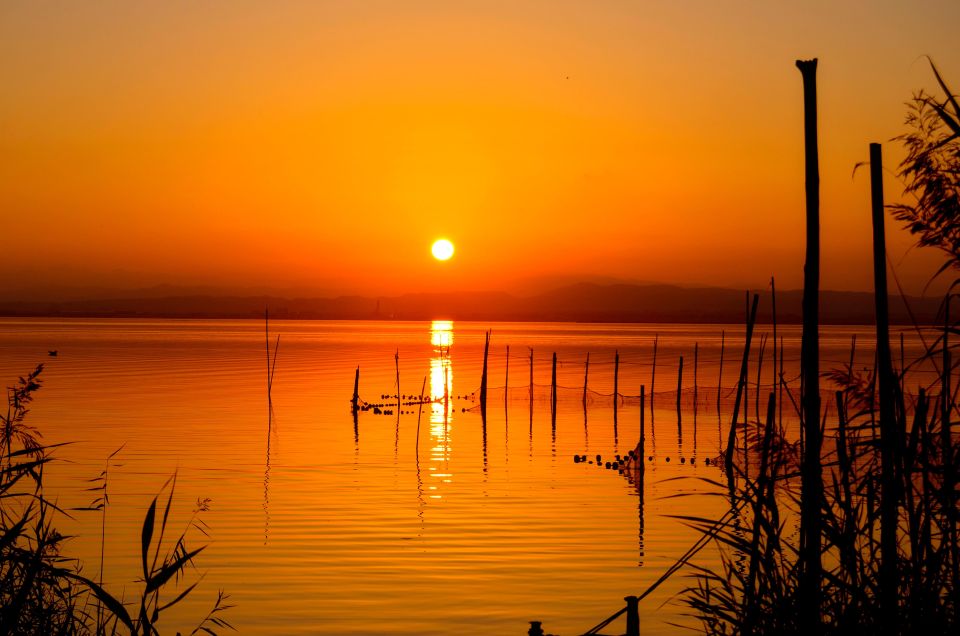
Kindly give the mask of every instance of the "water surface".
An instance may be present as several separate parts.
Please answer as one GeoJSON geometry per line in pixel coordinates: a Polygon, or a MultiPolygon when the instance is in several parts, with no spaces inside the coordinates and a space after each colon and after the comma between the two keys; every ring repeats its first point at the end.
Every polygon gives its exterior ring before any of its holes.
{"type": "MultiPolygon", "coordinates": [[[[722,476],[707,460],[716,457],[726,430],[743,341],[743,326],[599,325],[539,323],[448,323],[296,321],[270,323],[271,337],[280,336],[270,414],[267,398],[264,324],[256,321],[6,319],[0,322],[0,370],[8,385],[39,362],[47,364],[29,420],[50,443],[69,442],[46,477],[61,506],[83,506],[92,499],[87,480],[99,475],[110,453],[123,446],[110,468],[104,544],[100,543],[101,513],[79,512],[59,525],[75,537],[67,551],[84,559],[86,574],[97,575],[101,545],[105,545],[104,583],[117,595],[133,596],[139,572],[140,524],[151,499],[175,472],[177,478],[173,528],[186,529],[198,500],[209,499],[209,510],[199,514],[210,536],[191,530],[194,545],[210,544],[198,562],[206,578],[182,606],[161,620],[166,629],[192,630],[222,587],[236,606],[227,616],[243,634],[372,634],[525,633],[528,620],[541,620],[551,633],[580,634],[622,607],[624,595],[640,593],[695,541],[696,535],[671,514],[721,515],[726,507],[711,485],[696,479],[722,476]],[[574,454],[602,455],[604,462],[633,449],[639,437],[641,384],[647,393],[647,472],[642,484],[591,464],[572,462],[574,454]],[[487,418],[484,424],[473,396],[480,386],[484,332],[492,327],[487,418]],[[391,415],[362,411],[354,423],[349,405],[358,364],[361,398],[371,403],[390,402],[391,415]],[[446,385],[449,400],[397,409],[387,394],[443,396],[446,385]],[[554,422],[550,410],[552,353],[557,353],[558,411],[554,422]],[[680,424],[676,412],[679,358],[684,357],[680,424]],[[619,353],[618,401],[614,410],[614,355],[619,353]],[[586,406],[583,389],[587,353],[590,357],[586,406]],[[654,337],[658,364],[653,374],[654,337]]],[[[674,633],[670,622],[688,623],[682,606],[670,601],[686,582],[677,578],[641,603],[644,634],[674,633]]],[[[857,366],[872,366],[869,328],[825,328],[823,366],[839,366],[848,360],[851,334],[858,334],[857,366]]],[[[747,408],[751,414],[774,382],[771,338],[760,366],[759,336],[771,331],[764,325],[754,343],[747,408]]],[[[782,326],[785,377],[796,377],[800,329],[782,326]]],[[[919,351],[920,341],[908,337],[906,358],[919,351]]]]}

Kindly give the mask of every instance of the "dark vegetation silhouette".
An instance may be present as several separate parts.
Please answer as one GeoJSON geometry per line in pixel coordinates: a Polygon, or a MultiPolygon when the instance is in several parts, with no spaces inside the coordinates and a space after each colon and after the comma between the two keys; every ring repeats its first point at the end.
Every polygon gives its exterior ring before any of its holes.
{"type": "MultiPolygon", "coordinates": [[[[102,581],[104,534],[101,538],[100,570],[95,578],[87,574],[79,561],[67,555],[68,539],[56,529],[56,521],[70,514],[50,499],[45,490],[44,469],[55,460],[54,452],[64,444],[43,444],[40,432],[28,424],[27,417],[35,392],[41,388],[42,363],[8,389],[8,409],[0,418],[2,433],[0,440],[0,634],[47,635],[115,635],[148,636],[160,634],[160,619],[194,590],[199,581],[188,584],[188,569],[205,547],[188,547],[188,534],[191,529],[206,533],[205,525],[197,516],[208,508],[209,500],[199,502],[183,533],[170,537],[170,514],[174,497],[176,477],[171,477],[150,504],[141,531],[142,575],[131,598],[129,586],[121,599],[107,590],[102,581]],[[167,496],[158,519],[158,503],[162,494],[167,496]]],[[[228,598],[221,590],[211,609],[190,633],[214,635],[231,627],[223,615],[229,607],[228,598]]],[[[91,481],[97,497],[89,506],[71,511],[100,512],[105,525],[108,502],[108,473],[116,452],[108,458],[104,471],[91,481]]]]}
{"type": "MultiPolygon", "coordinates": [[[[782,341],[778,376],[768,397],[764,421],[738,421],[757,300],[748,312],[744,356],[726,449],[717,459],[727,476],[726,484],[702,477],[730,506],[720,520],[690,515],[675,516],[700,532],[700,538],[639,596],[626,596],[627,605],[585,633],[594,635],[627,613],[627,636],[639,635],[637,604],[680,570],[692,570],[692,582],[679,595],[707,634],[943,634],[960,632],[960,540],[957,487],[960,470],[960,445],[952,430],[958,390],[952,381],[960,326],[950,305],[960,278],[960,105],[931,60],[930,65],[943,96],[918,92],[908,104],[907,132],[895,139],[908,149],[898,173],[912,202],[883,205],[881,144],[870,144],[875,291],[876,357],[873,369],[854,368],[855,337],[847,365],[820,373],[817,360],[818,216],[815,73],[816,60],[798,62],[804,82],[806,144],[807,226],[800,401],[796,402],[783,374],[782,341]],[[884,225],[885,210],[905,225],[921,245],[941,249],[947,258],[934,277],[950,272],[955,277],[940,305],[937,335],[913,321],[926,350],[914,361],[905,361],[901,334],[899,368],[895,368],[889,338],[890,319],[884,225]],[[784,391],[801,422],[799,440],[787,440],[777,422],[784,391]],[[923,366],[936,368],[935,380],[915,388],[905,386],[906,371],[923,366]],[[719,567],[709,568],[696,564],[696,554],[712,543],[720,550],[719,567]],[[820,380],[834,386],[829,400],[821,399],[820,380]]],[[[623,466],[630,479],[643,479],[643,438],[623,466]]]]}
{"type": "MultiPolygon", "coordinates": [[[[953,351],[960,325],[950,318],[950,298],[960,278],[955,279],[942,303],[940,332],[919,360],[894,368],[890,345],[883,221],[886,208],[916,236],[920,245],[940,248],[948,258],[936,275],[960,273],[960,107],[932,62],[931,67],[944,96],[918,92],[908,106],[907,133],[897,138],[909,152],[898,171],[913,202],[883,206],[881,145],[870,145],[871,185],[873,208],[877,357],[874,369],[859,373],[851,364],[822,374],[837,390],[822,406],[814,351],[804,353],[800,410],[803,434],[799,442],[787,442],[774,425],[777,398],[771,392],[762,435],[752,438],[745,454],[758,458],[759,472],[748,476],[728,446],[726,463],[731,511],[719,521],[691,516],[682,518],[721,548],[721,566],[717,569],[695,568],[694,582],[682,596],[708,634],[942,634],[960,631],[960,556],[957,517],[958,442],[951,429],[957,398],[951,379],[955,365],[953,351]],[[902,385],[906,366],[930,362],[938,369],[937,380],[911,391],[902,385]]],[[[816,347],[815,321],[805,307],[803,352],[816,347]]],[[[808,139],[808,229],[812,228],[810,144],[808,139]]],[[[807,285],[816,285],[812,272],[808,242],[807,285]]],[[[798,62],[807,85],[810,67],[798,62]]]]}

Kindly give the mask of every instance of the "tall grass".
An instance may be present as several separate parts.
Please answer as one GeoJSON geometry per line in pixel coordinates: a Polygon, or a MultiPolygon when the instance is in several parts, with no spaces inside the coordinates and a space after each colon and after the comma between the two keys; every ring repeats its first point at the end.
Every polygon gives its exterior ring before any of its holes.
{"type": "MultiPolygon", "coordinates": [[[[43,444],[41,434],[27,422],[28,408],[41,384],[42,364],[9,388],[6,415],[1,415],[0,458],[0,634],[49,635],[114,635],[148,636],[160,634],[160,619],[194,590],[198,582],[187,584],[184,575],[205,547],[188,547],[188,531],[193,527],[205,533],[205,528],[197,516],[207,505],[202,501],[184,531],[170,538],[170,513],[174,499],[175,477],[164,486],[167,495],[161,516],[158,520],[158,496],[150,504],[141,531],[142,579],[132,602],[115,597],[102,583],[103,560],[96,581],[86,575],[80,562],[64,553],[69,540],[56,529],[55,521],[69,515],[46,496],[44,470],[55,458],[53,453],[60,445],[43,444]]],[[[222,614],[230,607],[222,591],[209,612],[190,633],[216,634],[218,630],[233,629],[222,614]]],[[[108,501],[105,473],[94,479],[101,494],[86,510],[98,510],[105,514],[108,501]]]]}

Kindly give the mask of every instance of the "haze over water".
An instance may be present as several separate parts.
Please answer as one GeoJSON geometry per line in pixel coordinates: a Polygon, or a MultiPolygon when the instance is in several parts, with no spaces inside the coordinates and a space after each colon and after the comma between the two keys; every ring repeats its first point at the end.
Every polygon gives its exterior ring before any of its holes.
{"type": "MultiPolygon", "coordinates": [[[[198,563],[206,576],[166,628],[189,629],[206,611],[221,587],[236,605],[227,616],[242,634],[377,633],[406,634],[523,633],[529,620],[541,620],[551,633],[581,633],[622,607],[622,596],[641,593],[698,537],[669,514],[721,515],[725,504],[708,483],[675,477],[722,477],[706,460],[719,454],[718,434],[726,435],[743,337],[743,326],[596,325],[529,323],[276,322],[269,328],[281,336],[273,392],[274,417],[268,416],[263,324],[255,321],[0,320],[0,369],[7,384],[42,361],[44,384],[28,417],[50,443],[68,442],[46,474],[62,507],[84,506],[93,498],[84,480],[98,476],[109,453],[124,445],[110,469],[104,581],[117,595],[139,575],[139,533],[146,507],[167,479],[177,472],[174,530],[186,524],[198,499],[210,498],[210,510],[198,516],[208,525],[209,540],[194,531],[194,547],[210,542],[198,563]],[[647,412],[647,473],[641,487],[613,471],[571,460],[576,453],[611,459],[634,448],[639,436],[639,386],[650,387],[654,334],[659,335],[654,416],[647,412]],[[403,406],[401,416],[360,412],[355,430],[349,403],[356,365],[361,367],[360,394],[368,403],[396,393],[394,352],[399,354],[400,394],[442,396],[444,381],[449,382],[450,405],[403,406]],[[475,401],[461,398],[479,389],[484,331],[492,327],[489,411],[485,428],[475,401]],[[549,413],[550,356],[558,355],[558,414],[554,428],[549,413]],[[718,421],[716,399],[721,331],[725,332],[723,415],[718,421]],[[682,432],[675,411],[678,356],[685,356],[682,432]],[[619,390],[624,397],[613,420],[613,351],[620,353],[619,390]],[[699,400],[695,426],[692,398],[694,343],[698,343],[699,400]],[[590,352],[588,407],[582,407],[584,361],[590,352]],[[529,352],[534,351],[534,402],[529,402],[529,352]],[[509,392],[505,401],[506,345],[510,345],[509,392]]],[[[101,515],[76,511],[61,531],[77,535],[67,552],[82,557],[88,576],[98,572],[101,515]]],[[[643,633],[668,633],[684,608],[666,601],[685,584],[679,577],[642,602],[643,633]]],[[[859,333],[857,365],[873,364],[867,328],[825,328],[822,353],[825,369],[848,360],[851,333],[859,333]]],[[[785,377],[795,377],[799,329],[781,328],[785,344],[785,377]]],[[[768,346],[760,383],[773,381],[768,346]]],[[[920,342],[908,336],[906,358],[916,357],[920,342]]],[[[747,410],[754,412],[755,388],[751,388],[747,410]]],[[[756,340],[750,382],[756,382],[756,340]]]]}

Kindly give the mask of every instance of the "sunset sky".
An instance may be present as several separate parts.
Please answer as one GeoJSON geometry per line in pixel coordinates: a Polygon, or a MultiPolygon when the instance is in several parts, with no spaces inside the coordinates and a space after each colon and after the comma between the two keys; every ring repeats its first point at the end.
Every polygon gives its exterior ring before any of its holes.
{"type": "MultiPolygon", "coordinates": [[[[868,172],[851,173],[873,140],[884,142],[888,203],[903,189],[893,175],[903,152],[890,139],[904,131],[905,103],[916,88],[937,89],[924,55],[929,53],[955,91],[960,89],[960,1],[821,1],[434,1],[356,2],[4,2],[0,7],[0,209],[3,237],[1,290],[52,285],[130,287],[164,284],[368,294],[437,290],[518,289],[533,281],[594,277],[739,287],[764,285],[772,274],[783,288],[800,287],[803,261],[802,85],[793,60],[818,56],[824,289],[871,289],[868,172]],[[455,243],[456,255],[443,264],[431,258],[430,244],[441,236],[455,243]]],[[[889,224],[888,244],[906,290],[918,293],[941,260],[938,254],[907,250],[913,240],[889,224]]]]}

